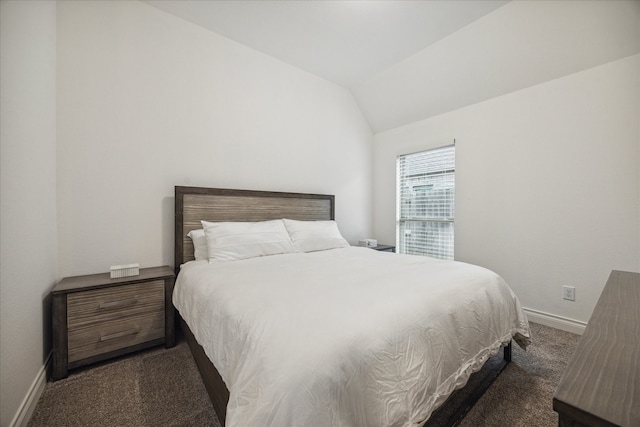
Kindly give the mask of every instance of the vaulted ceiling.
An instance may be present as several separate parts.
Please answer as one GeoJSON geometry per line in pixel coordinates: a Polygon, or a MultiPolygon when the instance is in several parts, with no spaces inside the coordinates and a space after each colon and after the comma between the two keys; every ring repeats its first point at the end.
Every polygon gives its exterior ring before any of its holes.
{"type": "Polygon", "coordinates": [[[336,83],[349,87],[363,82],[378,73],[456,31],[508,2],[504,1],[182,1],[148,0],[150,4],[227,37],[336,83]]]}
{"type": "Polygon", "coordinates": [[[483,1],[479,0],[461,1],[235,1],[144,0],[149,4],[231,39],[347,88],[351,91],[375,133],[388,130],[637,53],[640,49],[640,1],[483,1]]]}

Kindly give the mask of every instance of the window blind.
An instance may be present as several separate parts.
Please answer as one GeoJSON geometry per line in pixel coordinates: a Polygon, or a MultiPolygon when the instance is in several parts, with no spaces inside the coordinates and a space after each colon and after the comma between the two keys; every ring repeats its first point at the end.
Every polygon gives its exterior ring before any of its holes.
{"type": "Polygon", "coordinates": [[[444,259],[453,259],[454,249],[455,185],[455,146],[453,145],[427,151],[399,156],[397,160],[398,185],[397,194],[397,240],[396,244],[399,253],[423,255],[444,259]]]}

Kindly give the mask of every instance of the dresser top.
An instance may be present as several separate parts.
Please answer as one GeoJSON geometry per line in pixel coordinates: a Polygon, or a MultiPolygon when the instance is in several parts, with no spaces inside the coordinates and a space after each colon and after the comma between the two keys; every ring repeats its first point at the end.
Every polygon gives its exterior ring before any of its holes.
{"type": "Polygon", "coordinates": [[[640,424],[640,273],[612,271],[571,360],[567,367],[553,398],[576,409],[590,419],[595,417],[606,422],[600,425],[636,426],[640,424]]]}
{"type": "Polygon", "coordinates": [[[109,272],[97,274],[67,277],[63,278],[52,290],[52,294],[74,292],[87,290],[101,287],[133,283],[157,279],[174,278],[175,276],[173,269],[168,266],[159,266],[161,267],[141,268],[139,271],[139,275],[112,279],[109,272]]]}

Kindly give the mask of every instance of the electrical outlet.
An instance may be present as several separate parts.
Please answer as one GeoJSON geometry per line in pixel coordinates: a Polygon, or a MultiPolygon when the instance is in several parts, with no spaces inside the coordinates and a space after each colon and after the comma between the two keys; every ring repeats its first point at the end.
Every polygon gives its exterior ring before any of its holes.
{"type": "Polygon", "coordinates": [[[575,301],[575,287],[567,286],[563,286],[562,289],[562,297],[564,300],[575,301]]]}

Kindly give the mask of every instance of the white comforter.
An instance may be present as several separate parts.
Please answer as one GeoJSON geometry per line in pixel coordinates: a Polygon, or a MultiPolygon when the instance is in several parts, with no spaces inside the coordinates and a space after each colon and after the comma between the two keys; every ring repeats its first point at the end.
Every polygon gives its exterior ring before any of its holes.
{"type": "Polygon", "coordinates": [[[230,390],[226,426],[411,426],[422,422],[457,388],[465,384],[469,376],[513,337],[523,347],[529,342],[529,325],[516,297],[499,275],[478,266],[423,257],[400,255],[354,247],[302,254],[298,253],[222,262],[193,261],[184,265],[176,281],[173,302],[230,390]]]}

